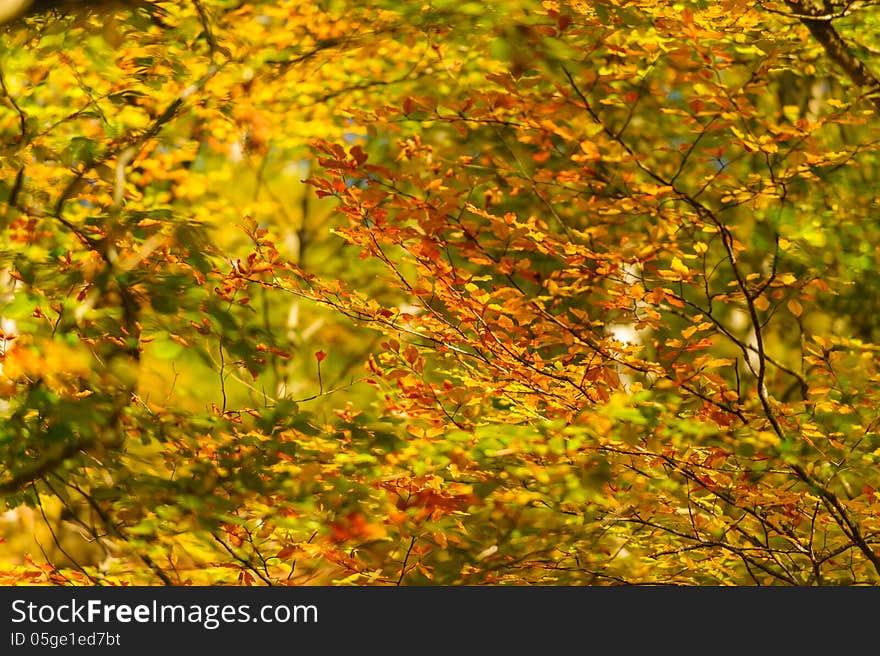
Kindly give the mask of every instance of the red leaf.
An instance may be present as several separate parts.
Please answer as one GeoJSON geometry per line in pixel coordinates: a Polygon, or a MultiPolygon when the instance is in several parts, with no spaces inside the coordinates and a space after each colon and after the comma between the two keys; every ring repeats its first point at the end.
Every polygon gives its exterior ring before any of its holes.
{"type": "Polygon", "coordinates": [[[357,164],[359,166],[364,164],[368,158],[368,155],[363,150],[360,146],[356,145],[350,149],[350,154],[357,164]]]}

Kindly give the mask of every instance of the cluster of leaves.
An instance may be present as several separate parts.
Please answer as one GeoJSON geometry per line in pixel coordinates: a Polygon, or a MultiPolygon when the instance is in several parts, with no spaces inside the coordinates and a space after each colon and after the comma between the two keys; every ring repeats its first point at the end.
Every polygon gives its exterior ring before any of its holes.
{"type": "Polygon", "coordinates": [[[6,27],[0,57],[2,242],[0,487],[12,521],[33,525],[34,544],[9,535],[0,582],[217,584],[394,583],[484,584],[657,582],[693,584],[853,584],[880,580],[878,321],[876,196],[871,183],[878,156],[871,43],[859,26],[874,22],[869,8],[821,11],[807,3],[548,1],[389,3],[193,1],[104,6],[101,13],[38,12],[6,27]]]}

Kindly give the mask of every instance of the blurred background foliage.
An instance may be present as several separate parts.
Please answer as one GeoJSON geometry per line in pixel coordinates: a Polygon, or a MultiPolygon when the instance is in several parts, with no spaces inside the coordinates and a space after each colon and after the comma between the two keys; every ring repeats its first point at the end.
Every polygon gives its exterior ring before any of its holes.
{"type": "MultiPolygon", "coordinates": [[[[157,583],[180,584],[812,583],[877,582],[870,555],[880,533],[876,492],[878,299],[877,130],[870,90],[851,83],[785,3],[564,1],[282,2],[200,0],[191,2],[35,3],[0,34],[0,363],[0,486],[7,511],[0,523],[0,581],[76,584],[157,583]],[[486,293],[499,305],[481,334],[469,313],[486,293]],[[598,365],[559,321],[599,340],[598,365]]],[[[877,13],[868,7],[832,22],[857,56],[875,66],[877,13]]]]}

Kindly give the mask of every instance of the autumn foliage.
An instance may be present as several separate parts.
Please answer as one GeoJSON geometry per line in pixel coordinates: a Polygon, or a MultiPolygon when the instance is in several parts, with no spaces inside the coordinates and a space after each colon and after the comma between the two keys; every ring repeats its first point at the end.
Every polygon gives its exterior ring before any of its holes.
{"type": "Polygon", "coordinates": [[[0,492],[8,510],[0,527],[0,582],[7,584],[606,584],[625,583],[830,585],[880,582],[880,420],[877,166],[880,17],[872,6],[778,2],[531,1],[475,2],[242,2],[93,3],[94,9],[34,11],[3,27],[0,61],[0,318],[0,492]]]}

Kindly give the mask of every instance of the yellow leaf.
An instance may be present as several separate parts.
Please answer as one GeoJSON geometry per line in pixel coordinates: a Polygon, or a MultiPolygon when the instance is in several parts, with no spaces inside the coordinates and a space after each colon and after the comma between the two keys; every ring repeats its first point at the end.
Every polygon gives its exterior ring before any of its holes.
{"type": "Polygon", "coordinates": [[[792,315],[796,317],[800,317],[803,311],[803,307],[801,303],[796,299],[792,299],[788,301],[787,306],[792,315]]]}
{"type": "Polygon", "coordinates": [[[678,257],[673,257],[671,264],[671,269],[675,272],[684,275],[690,274],[690,269],[685,265],[683,263],[678,257]]]}
{"type": "Polygon", "coordinates": [[[774,433],[767,431],[760,431],[757,436],[757,441],[768,446],[777,446],[780,442],[779,437],[774,433]]]}
{"type": "Polygon", "coordinates": [[[580,144],[580,148],[587,157],[594,160],[599,159],[601,155],[599,150],[597,146],[591,141],[582,141],[580,144]]]}
{"type": "Polygon", "coordinates": [[[703,365],[707,368],[714,368],[728,366],[733,365],[735,361],[731,358],[711,358],[703,365]]]}
{"type": "Polygon", "coordinates": [[[765,311],[770,307],[770,303],[766,296],[762,295],[754,300],[754,305],[758,310],[765,311]]]}

